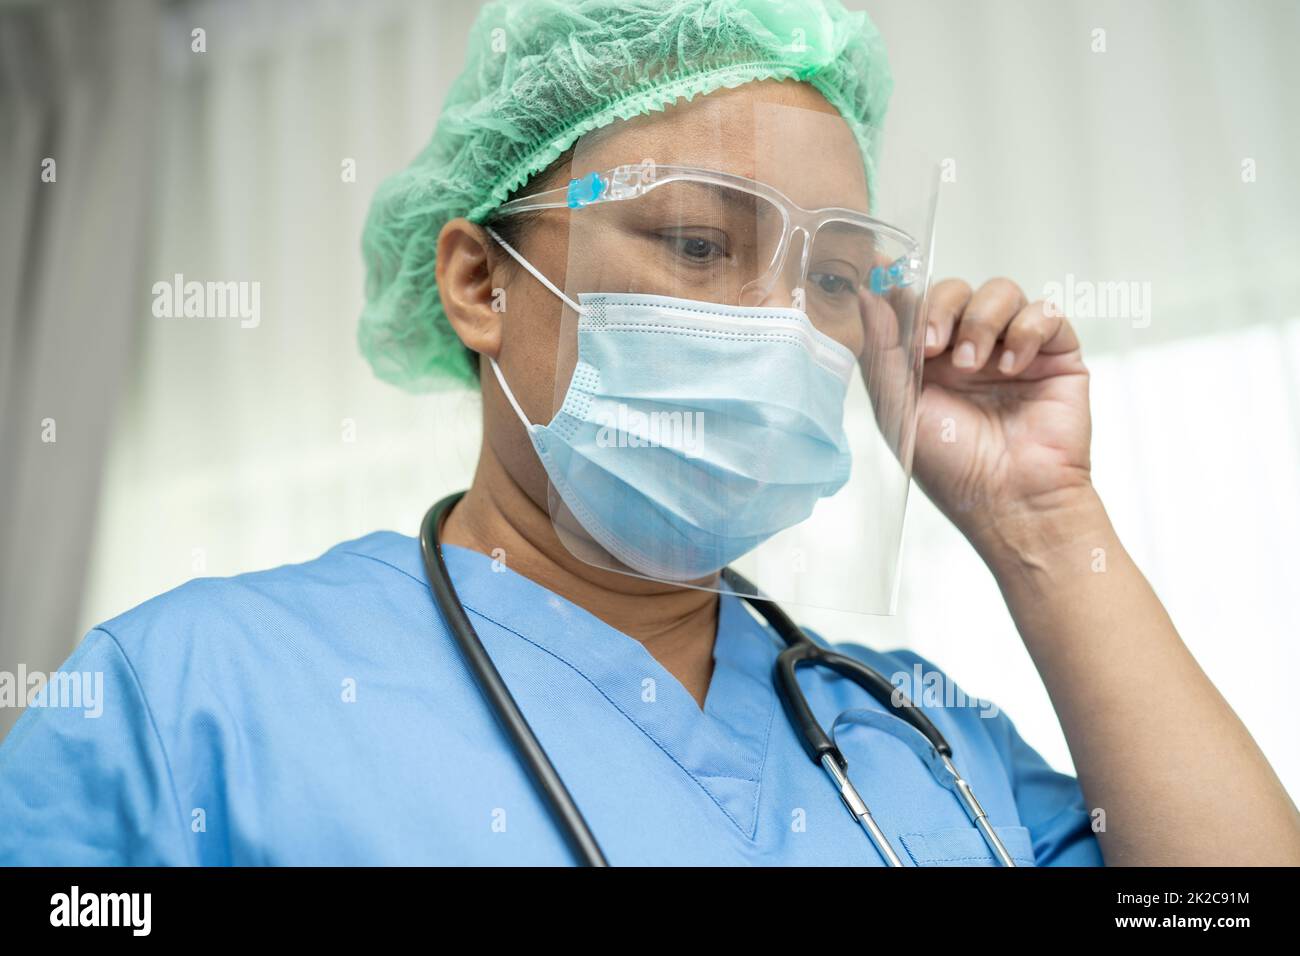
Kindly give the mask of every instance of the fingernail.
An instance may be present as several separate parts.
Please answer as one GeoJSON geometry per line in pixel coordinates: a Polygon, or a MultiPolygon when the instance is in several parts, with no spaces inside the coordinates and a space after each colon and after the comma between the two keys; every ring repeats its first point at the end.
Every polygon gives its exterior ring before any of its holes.
{"type": "Polygon", "coordinates": [[[999,370],[1005,374],[1009,374],[1014,367],[1015,363],[1015,354],[1011,351],[1004,351],[999,361],[999,370]]]}
{"type": "Polygon", "coordinates": [[[938,333],[936,327],[932,324],[927,324],[925,336],[925,345],[927,349],[935,347],[938,342],[938,333]]]}
{"type": "Polygon", "coordinates": [[[962,342],[954,352],[953,365],[958,368],[970,368],[974,367],[976,354],[974,345],[970,342],[962,342]]]}

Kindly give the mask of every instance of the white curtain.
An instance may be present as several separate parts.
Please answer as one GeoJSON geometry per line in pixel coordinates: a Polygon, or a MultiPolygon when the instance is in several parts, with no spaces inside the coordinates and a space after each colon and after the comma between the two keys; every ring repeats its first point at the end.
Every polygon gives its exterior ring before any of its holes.
{"type": "Polygon", "coordinates": [[[259,283],[261,319],[254,328],[238,319],[153,318],[147,296],[141,306],[142,342],[107,477],[104,516],[96,538],[96,576],[82,616],[85,627],[195,575],[220,575],[314,557],[338,541],[381,528],[414,529],[426,501],[469,480],[477,450],[478,397],[470,393],[412,398],[374,380],[354,345],[364,279],[358,242],[370,198],[382,177],[406,163],[427,140],[476,6],[452,3],[183,3],[168,10],[162,90],[162,145],[156,181],[158,214],[149,255],[150,282],[184,280],[259,283]],[[203,29],[206,53],[192,52],[194,31],[203,29]]]}
{"type": "MultiPolygon", "coordinates": [[[[134,0],[67,0],[57,3],[0,8],[0,671],[47,671],[58,666],[75,644],[105,450],[136,334],[136,293],[141,277],[155,114],[156,4],[134,0]]],[[[0,738],[18,717],[15,708],[0,708],[0,738]]]]}
{"type": "MultiPolygon", "coordinates": [[[[1035,294],[1051,281],[1150,283],[1151,320],[1080,320],[1093,378],[1096,477],[1122,536],[1152,580],[1195,654],[1254,733],[1293,793],[1300,796],[1300,751],[1285,685],[1297,662],[1298,613],[1290,593],[1300,529],[1300,401],[1297,397],[1300,185],[1292,167],[1300,149],[1300,65],[1290,49],[1300,31],[1298,7],[1278,3],[880,2],[866,4],[889,43],[897,82],[890,133],[949,158],[956,178],[943,186],[938,273],[979,280],[1007,273],[1035,294]]],[[[185,278],[261,282],[261,325],[251,330],[229,320],[155,320],[142,298],[136,375],[113,439],[82,629],[197,574],[221,575],[313,557],[338,541],[383,527],[413,534],[428,502],[470,479],[477,445],[478,406],[473,394],[409,398],[374,381],[353,347],[362,286],[358,236],[373,187],[427,142],[444,92],[463,61],[463,42],[477,3],[233,3],[178,4],[168,9],[150,281],[185,278]],[[190,52],[192,29],[206,30],[207,53],[190,52]],[[356,160],[356,183],[341,180],[344,160],[356,160]]],[[[913,648],[945,668],[966,690],[997,702],[1055,766],[1071,767],[1063,736],[991,578],[961,539],[917,493],[912,498],[898,617],[808,616],[828,637],[913,648]]]]}

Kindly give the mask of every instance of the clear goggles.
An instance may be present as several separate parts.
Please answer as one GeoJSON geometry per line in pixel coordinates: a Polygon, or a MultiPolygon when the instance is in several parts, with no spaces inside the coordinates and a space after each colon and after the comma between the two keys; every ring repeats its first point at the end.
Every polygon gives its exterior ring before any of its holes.
{"type": "Polygon", "coordinates": [[[718,170],[691,166],[661,164],[649,160],[586,173],[563,187],[512,200],[497,209],[498,216],[553,209],[583,210],[582,232],[615,244],[621,263],[620,290],[664,290],[675,296],[725,305],[747,306],[784,305],[805,311],[815,326],[852,347],[861,330],[861,293],[866,290],[877,297],[913,286],[924,278],[925,261],[918,239],[861,211],[840,207],[805,209],[770,184],[718,170]]]}

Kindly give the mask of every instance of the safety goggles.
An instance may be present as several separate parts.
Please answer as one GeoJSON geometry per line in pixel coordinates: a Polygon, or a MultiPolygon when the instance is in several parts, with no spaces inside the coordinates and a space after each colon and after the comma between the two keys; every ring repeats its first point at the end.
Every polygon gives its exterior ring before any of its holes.
{"type": "Polygon", "coordinates": [[[583,174],[562,187],[518,198],[497,208],[499,217],[559,208],[582,210],[619,243],[616,253],[635,259],[642,271],[657,270],[660,287],[718,304],[747,306],[770,304],[773,291],[787,271],[794,280],[788,291],[789,305],[806,311],[815,325],[832,329],[855,317],[862,289],[878,296],[916,284],[925,265],[917,238],[862,211],[841,207],[806,209],[770,184],[719,170],[646,161],[583,174]]]}

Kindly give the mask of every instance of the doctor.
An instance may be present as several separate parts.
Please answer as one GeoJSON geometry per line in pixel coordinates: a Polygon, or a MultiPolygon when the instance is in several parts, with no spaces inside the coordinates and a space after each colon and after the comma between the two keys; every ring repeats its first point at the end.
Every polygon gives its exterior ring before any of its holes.
{"type": "MultiPolygon", "coordinates": [[[[1249,734],[1197,665],[1113,531],[1089,477],[1088,379],[1073,329],[1007,280],[938,282],[917,314],[929,260],[924,238],[879,222],[874,138],[890,85],[878,37],[867,18],[826,3],[682,2],[649,16],[638,3],[509,1],[484,8],[432,144],[377,196],[365,239],[370,278],[360,341],[381,376],[409,387],[481,381],[484,437],[474,482],[439,529],[448,575],[478,637],[612,864],[878,864],[884,863],[787,720],[771,676],[782,642],[716,574],[864,483],[878,492],[871,525],[839,529],[858,567],[889,550],[883,477],[914,459],[916,480],[988,562],[1057,710],[1080,776],[1055,773],[997,709],[930,702],[913,683],[907,690],[945,739],[1011,859],[1019,865],[1300,863],[1298,813],[1249,734]],[[702,416],[700,431],[661,442],[627,442],[628,418],[599,419],[610,404],[702,416]],[[925,352],[924,378],[912,377],[912,345],[925,352]],[[1089,567],[1097,547],[1107,554],[1105,574],[1089,567]]],[[[431,589],[413,533],[375,532],[302,565],[186,584],[91,630],[62,670],[104,675],[98,718],[40,694],[0,748],[0,864],[570,864],[575,858],[472,677],[431,589]]],[[[903,737],[880,730],[885,708],[848,679],[816,670],[800,677],[810,708],[844,755],[852,781],[902,865],[995,865],[988,843],[903,737]]],[[[882,674],[949,678],[917,654],[841,646],[882,674]]]]}

